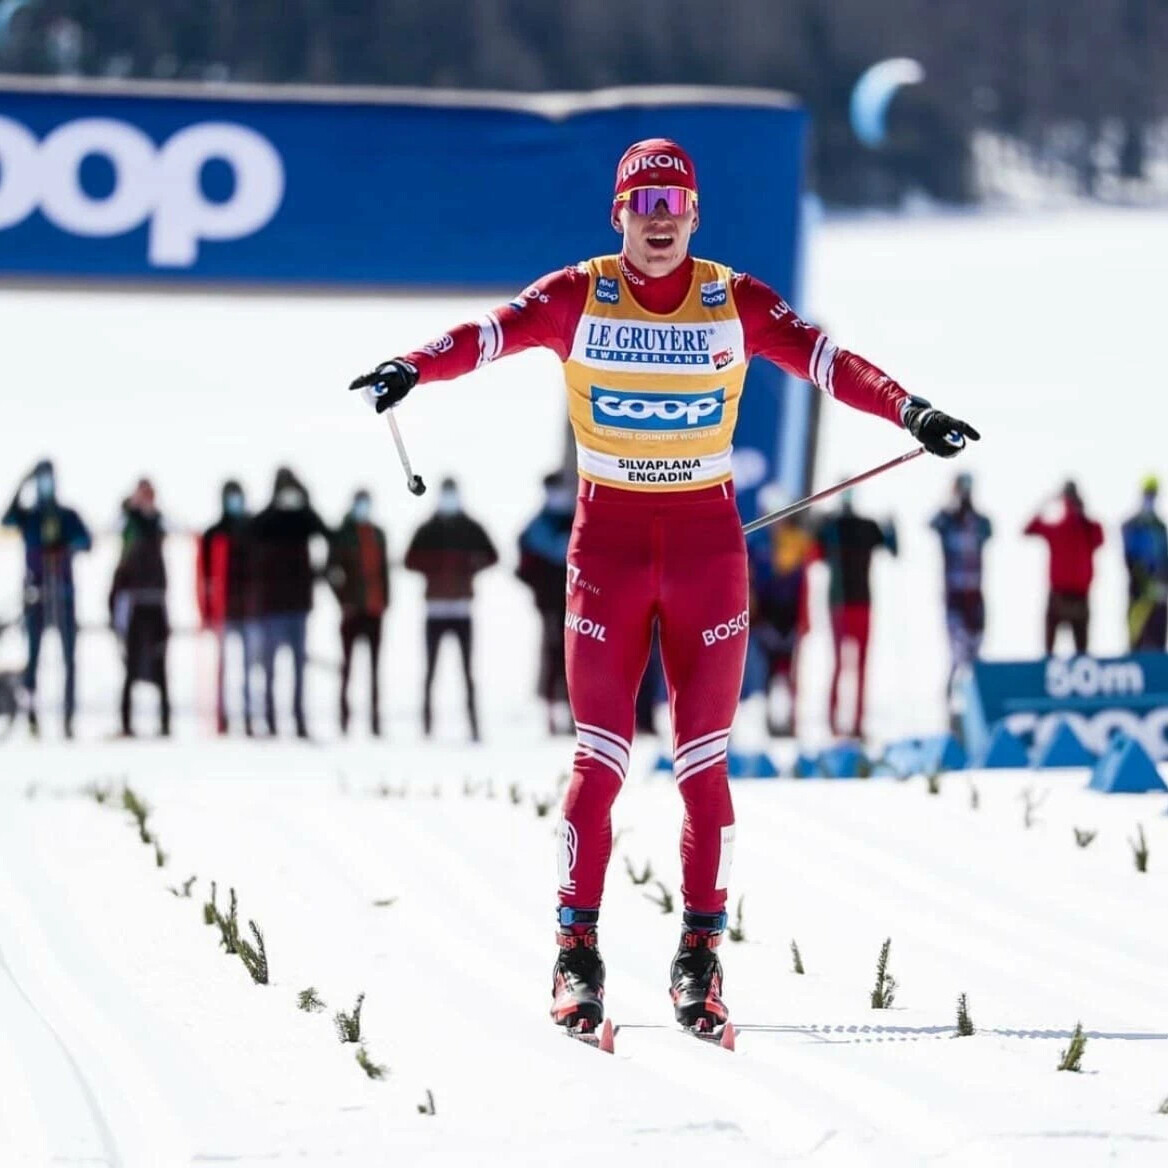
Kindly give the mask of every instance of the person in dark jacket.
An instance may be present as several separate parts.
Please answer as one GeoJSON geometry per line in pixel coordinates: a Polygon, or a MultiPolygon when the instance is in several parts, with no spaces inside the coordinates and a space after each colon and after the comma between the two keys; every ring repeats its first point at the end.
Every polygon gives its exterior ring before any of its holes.
{"type": "Polygon", "coordinates": [[[21,481],[0,523],[18,530],[25,545],[25,569],[23,591],[23,618],[28,640],[28,657],[22,683],[29,696],[28,713],[30,731],[35,735],[40,731],[35,699],[37,675],[44,630],[57,629],[65,665],[64,734],[71,739],[76,699],[76,646],[77,628],[72,562],[75,554],[92,548],[91,534],[77,512],[59,504],[56,495],[56,481],[53,463],[42,459],[21,481]]]}
{"type": "Polygon", "coordinates": [[[951,659],[951,667],[946,687],[947,694],[952,699],[955,683],[979,656],[985,627],[985,607],[982,586],[984,546],[993,533],[990,520],[975,509],[972,498],[972,478],[967,472],[956,477],[952,506],[938,511],[929,524],[940,538],[944,565],[944,600],[951,659]]]}
{"type": "Polygon", "coordinates": [[[353,653],[356,642],[362,638],[368,643],[370,664],[370,718],[372,735],[380,736],[379,661],[383,621],[390,599],[390,588],[386,532],[371,521],[372,504],[369,492],[363,489],[356,492],[350,510],[330,540],[326,577],[341,607],[341,627],[342,655],[340,701],[340,729],[347,734],[350,717],[348,690],[353,653]]]}
{"type": "Polygon", "coordinates": [[[432,729],[431,693],[438,649],[444,637],[454,635],[461,651],[470,733],[473,741],[479,741],[479,727],[471,661],[472,633],[471,605],[474,575],[498,562],[497,552],[485,530],[462,510],[459,489],[454,479],[447,478],[441,483],[436,513],[414,533],[405,558],[405,568],[424,574],[426,581],[426,621],[425,625],[426,669],[423,691],[423,730],[428,737],[432,729]]]}
{"type": "Polygon", "coordinates": [[[291,470],[283,466],[277,471],[271,503],[255,517],[252,527],[253,549],[255,555],[257,596],[256,608],[262,627],[262,655],[265,689],[265,718],[270,735],[276,735],[274,688],[275,662],[279,648],[286,647],[292,652],[294,673],[293,708],[297,737],[308,738],[303,697],[306,650],[307,619],[313,604],[314,569],[309,545],[314,535],[327,539],[330,531],[311,506],[307,490],[291,470]]]}
{"type": "MultiPolygon", "coordinates": [[[[763,683],[767,697],[767,728],[772,735],[793,735],[797,730],[798,648],[809,625],[807,586],[808,568],[818,554],[816,540],[807,529],[802,516],[791,516],[756,534],[748,543],[751,570],[752,600],[750,638],[765,667],[763,683]],[[783,691],[786,696],[786,714],[781,718],[774,715],[775,695],[783,691]]],[[[770,491],[774,507],[768,501],[763,510],[778,510],[783,504],[776,491],[770,491]]]]}
{"type": "Polygon", "coordinates": [[[259,661],[262,635],[255,611],[255,570],[251,521],[242,487],[236,480],[224,482],[221,494],[222,514],[218,521],[204,532],[198,543],[196,580],[198,605],[202,626],[214,632],[217,644],[216,701],[216,725],[218,735],[227,734],[228,726],[224,688],[227,639],[238,640],[242,655],[242,697],[245,734],[253,734],[251,676],[259,661]]]}
{"type": "Polygon", "coordinates": [[[1168,528],[1155,510],[1159,484],[1155,477],[1149,475],[1142,484],[1142,501],[1140,510],[1123,524],[1122,532],[1125,561],[1129,578],[1129,596],[1128,619],[1130,646],[1133,651],[1150,651],[1163,652],[1168,644],[1168,528]]]}
{"type": "Polygon", "coordinates": [[[1086,653],[1089,633],[1089,592],[1093,577],[1093,556],[1104,540],[1104,532],[1100,524],[1086,516],[1083,502],[1075,483],[1068,480],[1061,493],[1062,515],[1057,521],[1050,521],[1037,514],[1024,529],[1024,533],[1045,539],[1049,547],[1049,593],[1045,619],[1045,651],[1048,657],[1053,654],[1058,629],[1065,624],[1071,628],[1076,654],[1086,653]]]}
{"type": "Polygon", "coordinates": [[[170,711],[166,657],[169,629],[166,605],[167,578],[163,555],[164,525],[156,506],[155,491],[150,480],[143,478],[123,504],[122,550],[110,590],[109,603],[111,623],[122,643],[125,662],[125,674],[121,702],[121,727],[123,736],[133,736],[132,717],[132,685],[137,681],[156,685],[160,696],[160,732],[164,737],[170,735],[170,711]]]}
{"type": "Polygon", "coordinates": [[[850,642],[855,648],[856,694],[854,717],[849,737],[860,738],[863,734],[867,650],[870,633],[871,609],[870,573],[872,554],[882,547],[897,555],[896,530],[890,522],[884,526],[855,513],[853,491],[843,493],[840,510],[820,521],[817,533],[818,550],[829,567],[829,606],[835,650],[835,659],[830,694],[830,725],[833,734],[840,735],[839,692],[845,644],[850,642]]]}
{"type": "Polygon", "coordinates": [[[564,627],[566,611],[568,543],[574,518],[575,500],[571,485],[561,472],[554,472],[543,478],[544,500],[540,510],[524,529],[519,538],[520,560],[516,575],[531,589],[541,624],[541,635],[537,692],[546,705],[548,733],[573,733],[574,728],[568,704],[565,658],[564,627]]]}

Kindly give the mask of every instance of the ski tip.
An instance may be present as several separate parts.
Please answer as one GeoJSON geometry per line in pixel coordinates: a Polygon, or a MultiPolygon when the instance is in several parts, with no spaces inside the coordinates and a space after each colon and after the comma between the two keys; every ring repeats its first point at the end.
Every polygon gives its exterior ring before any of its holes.
{"type": "Polygon", "coordinates": [[[614,1043],[615,1031],[611,1020],[605,1019],[599,1032],[598,1045],[599,1049],[607,1053],[613,1054],[615,1049],[614,1043]]]}
{"type": "Polygon", "coordinates": [[[727,1020],[723,1027],[719,1041],[719,1045],[725,1050],[732,1051],[736,1050],[736,1031],[733,1023],[727,1020]]]}

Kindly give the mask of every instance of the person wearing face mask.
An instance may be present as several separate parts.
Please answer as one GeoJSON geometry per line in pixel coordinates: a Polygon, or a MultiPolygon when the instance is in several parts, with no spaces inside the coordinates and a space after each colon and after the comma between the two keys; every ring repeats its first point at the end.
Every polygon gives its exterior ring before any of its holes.
{"type": "Polygon", "coordinates": [[[262,635],[255,610],[255,569],[251,520],[242,486],[234,479],[224,483],[221,493],[222,512],[220,518],[204,532],[197,545],[196,588],[201,625],[215,634],[217,646],[216,691],[216,730],[221,736],[229,732],[225,695],[225,669],[228,639],[238,642],[242,661],[242,707],[245,735],[253,735],[253,710],[251,696],[251,675],[259,662],[262,635]]]}
{"type": "Polygon", "coordinates": [[[44,630],[57,629],[65,665],[64,728],[65,737],[72,738],[76,698],[76,649],[77,627],[73,570],[73,555],[91,549],[91,534],[76,511],[60,504],[56,495],[56,479],[53,465],[48,459],[39,461],[20,483],[0,523],[16,529],[23,539],[25,554],[23,593],[23,618],[28,640],[28,658],[22,681],[29,697],[28,714],[30,733],[38,735],[40,726],[36,702],[36,686],[44,630]]]}
{"type": "Polygon", "coordinates": [[[870,632],[872,603],[870,581],[871,560],[875,551],[883,547],[894,556],[898,554],[896,530],[891,521],[882,526],[872,519],[857,514],[854,507],[854,489],[841,494],[840,510],[821,519],[816,530],[817,550],[829,569],[829,607],[835,656],[829,701],[831,733],[860,739],[863,735],[866,681],[866,663],[870,632]],[[852,724],[846,732],[842,730],[839,693],[848,647],[853,650],[855,703],[852,724]]]}
{"type": "Polygon", "coordinates": [[[1048,657],[1053,654],[1059,628],[1066,624],[1071,630],[1076,654],[1087,653],[1089,630],[1089,593],[1093,577],[1093,556],[1105,540],[1101,525],[1088,517],[1076,484],[1069,480],[1060,492],[1061,514],[1057,519],[1049,520],[1040,513],[1025,527],[1024,534],[1043,538],[1049,546],[1049,592],[1044,624],[1045,653],[1048,657]]]}
{"type": "Polygon", "coordinates": [[[1139,511],[1122,525],[1124,554],[1129,580],[1128,622],[1130,645],[1133,651],[1163,652],[1168,644],[1168,529],[1155,509],[1159,486],[1158,479],[1149,475],[1141,485],[1141,505],[1139,511]]]}
{"type": "Polygon", "coordinates": [[[952,700],[957,682],[979,656],[985,625],[985,606],[982,588],[983,548],[992,535],[991,521],[975,509],[972,499],[972,476],[964,472],[955,478],[952,506],[940,510],[929,523],[940,539],[944,565],[944,603],[951,658],[951,667],[945,691],[952,700]]]}
{"type": "Polygon", "coordinates": [[[425,632],[426,669],[423,687],[423,731],[428,737],[432,731],[432,688],[438,651],[443,638],[454,636],[460,650],[465,685],[467,713],[471,740],[477,742],[480,736],[472,668],[472,601],[474,576],[498,562],[497,552],[486,531],[463,511],[459,489],[454,479],[448,477],[441,482],[435,514],[417,529],[408,547],[404,562],[406,568],[424,574],[426,611],[425,632]]]}
{"type": "Polygon", "coordinates": [[[385,531],[372,521],[372,506],[369,492],[363,489],[356,492],[348,513],[330,540],[326,577],[341,607],[341,627],[342,657],[340,699],[340,730],[347,734],[350,720],[348,689],[354,646],[359,639],[368,644],[370,665],[370,725],[373,736],[381,734],[378,675],[383,620],[390,601],[390,589],[387,544],[385,531]]]}
{"type": "Polygon", "coordinates": [[[293,712],[297,737],[308,738],[304,707],[304,675],[307,658],[306,640],[308,615],[313,605],[313,587],[316,576],[310,544],[316,536],[327,540],[331,532],[311,506],[306,488],[288,467],[278,468],[271,501],[254,519],[251,530],[255,568],[256,610],[261,624],[265,722],[270,736],[277,733],[275,702],[275,664],[280,648],[289,649],[293,664],[293,712]]]}
{"type": "Polygon", "coordinates": [[[149,479],[142,478],[123,504],[122,549],[109,594],[110,621],[122,645],[125,664],[125,674],[121,702],[121,728],[123,736],[132,738],[132,687],[135,682],[144,682],[158,687],[160,702],[160,734],[165,737],[170,735],[170,710],[166,654],[170,629],[166,605],[167,577],[163,556],[164,522],[157,508],[154,487],[149,479]]]}
{"type": "Polygon", "coordinates": [[[519,538],[520,560],[516,575],[531,589],[541,624],[541,637],[537,692],[546,705],[548,730],[551,734],[572,733],[574,729],[568,704],[567,683],[564,656],[568,544],[575,511],[575,495],[564,474],[558,471],[547,475],[543,480],[544,500],[539,512],[525,527],[519,538]]]}
{"type": "Polygon", "coordinates": [[[694,159],[672,139],[652,138],[632,144],[618,162],[608,217],[623,241],[620,254],[600,256],[546,275],[508,303],[414,351],[386,361],[350,383],[378,413],[399,403],[414,387],[460,376],[497,359],[538,345],[552,350],[564,364],[569,412],[576,440],[580,490],[568,557],[569,584],[565,656],[577,748],[560,824],[560,869],[551,1018],[570,1029],[595,1029],[603,1019],[604,965],[599,956],[597,926],[611,846],[611,808],[627,772],[638,688],[657,626],[673,716],[674,769],[683,803],[683,933],[670,972],[676,1018],[684,1027],[716,1027],[727,1020],[717,948],[724,933],[734,827],[726,754],[743,675],[749,605],[746,549],[732,483],[731,442],[749,360],[762,356],[834,398],[905,429],[934,455],[953,456],[978,435],[974,428],[914,397],[866,359],[836,346],[820,329],[800,319],[778,293],[753,277],[690,254],[690,238],[699,226],[699,186],[694,159]]]}

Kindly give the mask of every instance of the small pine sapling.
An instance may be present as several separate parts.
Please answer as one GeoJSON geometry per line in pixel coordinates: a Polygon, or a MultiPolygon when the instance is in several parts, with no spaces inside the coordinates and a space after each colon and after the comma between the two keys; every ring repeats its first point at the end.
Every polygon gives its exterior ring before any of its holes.
{"type": "Polygon", "coordinates": [[[203,914],[204,924],[209,926],[218,924],[219,914],[216,902],[217,890],[216,882],[212,881],[210,885],[210,899],[203,904],[203,914]]]}
{"type": "Polygon", "coordinates": [[[269,970],[264,941],[262,933],[254,920],[249,920],[248,924],[255,941],[255,947],[243,937],[237,939],[239,954],[244,965],[253,982],[259,985],[269,985],[269,970]]]}
{"type": "Polygon", "coordinates": [[[1020,796],[1024,804],[1024,828],[1028,830],[1033,826],[1036,821],[1035,814],[1046,800],[1049,794],[1049,790],[1044,790],[1040,795],[1036,795],[1033,788],[1027,787],[1020,796]]]}
{"type": "Polygon", "coordinates": [[[123,809],[130,813],[137,825],[141,842],[149,846],[153,841],[146,827],[147,819],[149,815],[149,808],[128,785],[123,785],[122,800],[123,809]]]}
{"type": "Polygon", "coordinates": [[[198,877],[194,875],[182,882],[181,889],[169,885],[168,889],[174,897],[186,899],[191,898],[191,891],[198,877]]]}
{"type": "Polygon", "coordinates": [[[939,795],[941,787],[941,772],[934,772],[926,775],[926,783],[928,795],[939,795]]]}
{"type": "Polygon", "coordinates": [[[369,1078],[375,1080],[383,1080],[388,1073],[388,1069],[385,1065],[374,1063],[368,1054],[364,1044],[360,1044],[356,1056],[356,1060],[362,1069],[369,1078]]]}
{"type": "Polygon", "coordinates": [[[522,791],[518,783],[512,782],[508,787],[508,795],[510,802],[513,806],[519,806],[523,801],[523,796],[522,791]]]}
{"type": "Polygon", "coordinates": [[[319,996],[315,987],[310,986],[298,993],[297,1004],[299,1009],[308,1012],[322,1012],[325,1008],[325,1003],[319,996]]]}
{"type": "Polygon", "coordinates": [[[375,899],[372,903],[373,907],[382,908],[392,907],[396,902],[398,898],[396,897],[388,897],[390,898],[375,899]]]}
{"type": "Polygon", "coordinates": [[[427,1089],[425,1102],[417,1104],[417,1109],[419,1114],[432,1116],[436,1114],[436,1110],[434,1098],[432,1090],[427,1089]]]}
{"type": "Polygon", "coordinates": [[[1129,843],[1132,849],[1134,863],[1137,871],[1144,874],[1147,870],[1149,851],[1142,824],[1138,828],[1138,841],[1129,837],[1129,843]]]}
{"type": "Polygon", "coordinates": [[[800,975],[806,974],[802,960],[800,951],[796,941],[792,938],[791,945],[791,949],[793,964],[793,973],[800,975]]]}
{"type": "Polygon", "coordinates": [[[959,996],[957,1004],[957,1022],[956,1027],[957,1035],[962,1037],[971,1036],[976,1032],[968,1010],[966,995],[962,992],[959,996]]]}
{"type": "Polygon", "coordinates": [[[871,994],[871,1006],[875,1009],[887,1009],[892,1006],[897,986],[895,979],[887,970],[891,941],[890,937],[883,943],[878,960],[876,984],[871,994]]]}
{"type": "Polygon", "coordinates": [[[1158,1109],[1158,1114],[1164,1115],[1168,1115],[1168,1097],[1165,1097],[1158,1109]]]}
{"type": "Polygon", "coordinates": [[[338,1033],[339,1038],[342,1043],[358,1043],[361,1039],[361,1014],[365,993],[358,994],[354,1008],[350,1014],[339,1010],[334,1016],[334,1020],[338,1033]]]}
{"type": "Polygon", "coordinates": [[[1060,1071],[1081,1072],[1081,1061],[1086,1045],[1086,1039],[1084,1035],[1081,1022],[1077,1022],[1076,1026],[1073,1032],[1067,1049],[1063,1052],[1057,1069],[1060,1071]]]}
{"type": "Polygon", "coordinates": [[[163,851],[159,842],[155,836],[153,843],[155,855],[156,867],[161,868],[165,866],[168,860],[167,854],[163,851]]]}
{"type": "Polygon", "coordinates": [[[647,884],[653,875],[651,862],[647,860],[642,870],[638,873],[634,867],[630,859],[626,856],[624,860],[626,871],[631,881],[634,885],[641,886],[647,884]]]}
{"type": "Polygon", "coordinates": [[[230,890],[230,905],[229,912],[226,917],[216,909],[216,921],[221,933],[221,943],[228,955],[238,955],[239,949],[239,936],[237,910],[237,898],[233,886],[230,890]]]}
{"type": "Polygon", "coordinates": [[[737,901],[735,920],[734,924],[729,927],[727,931],[728,938],[731,942],[740,943],[746,940],[743,915],[744,894],[737,901]]]}
{"type": "Polygon", "coordinates": [[[554,798],[546,796],[533,796],[532,799],[534,809],[538,818],[544,818],[547,816],[555,802],[554,798]]]}
{"type": "Polygon", "coordinates": [[[1081,829],[1076,827],[1073,829],[1076,845],[1080,848],[1085,849],[1093,842],[1097,835],[1097,831],[1081,829]]]}
{"type": "Polygon", "coordinates": [[[980,794],[979,789],[976,784],[971,781],[969,783],[969,791],[970,809],[976,811],[980,809],[980,794]]]}
{"type": "Polygon", "coordinates": [[[658,880],[653,882],[658,890],[656,895],[645,893],[645,898],[660,908],[663,915],[668,915],[674,913],[674,901],[672,895],[663,883],[658,880]]]}
{"type": "Polygon", "coordinates": [[[100,805],[104,805],[112,792],[112,787],[108,784],[100,784],[95,781],[86,788],[86,793],[91,797],[100,805]]]}

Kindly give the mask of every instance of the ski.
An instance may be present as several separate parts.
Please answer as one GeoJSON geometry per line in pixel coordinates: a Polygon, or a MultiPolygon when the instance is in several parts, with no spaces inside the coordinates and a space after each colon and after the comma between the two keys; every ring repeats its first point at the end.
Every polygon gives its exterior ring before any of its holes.
{"type": "Polygon", "coordinates": [[[584,1022],[572,1027],[565,1027],[564,1032],[570,1037],[589,1046],[609,1054],[615,1053],[614,1041],[618,1028],[614,1028],[611,1020],[605,1019],[599,1030],[595,1030],[590,1023],[584,1022]]]}
{"type": "Polygon", "coordinates": [[[690,1027],[682,1027],[684,1032],[707,1044],[716,1045],[725,1050],[733,1052],[736,1048],[736,1039],[737,1031],[728,1019],[725,1023],[711,1028],[704,1021],[690,1027]]]}

